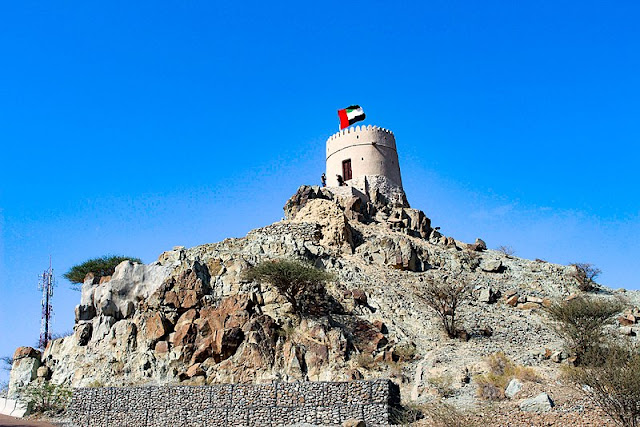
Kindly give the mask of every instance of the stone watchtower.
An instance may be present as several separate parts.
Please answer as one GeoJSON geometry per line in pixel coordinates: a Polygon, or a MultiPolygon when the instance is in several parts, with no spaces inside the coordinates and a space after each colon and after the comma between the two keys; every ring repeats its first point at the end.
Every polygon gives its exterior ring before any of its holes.
{"type": "Polygon", "coordinates": [[[385,195],[388,199],[405,204],[406,200],[403,190],[394,134],[389,130],[374,125],[349,127],[329,137],[326,144],[326,167],[327,185],[333,189],[339,186],[337,175],[342,176],[346,186],[352,189],[341,188],[339,193],[348,192],[361,196],[358,192],[369,197],[374,190],[385,195]]]}

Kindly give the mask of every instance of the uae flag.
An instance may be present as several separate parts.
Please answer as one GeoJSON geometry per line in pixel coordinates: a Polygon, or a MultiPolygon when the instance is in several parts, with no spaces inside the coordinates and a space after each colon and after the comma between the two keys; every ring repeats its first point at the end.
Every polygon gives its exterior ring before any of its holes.
{"type": "Polygon", "coordinates": [[[359,105],[353,105],[338,111],[338,115],[340,119],[340,128],[341,130],[351,125],[356,122],[364,120],[366,116],[363,110],[359,105]]]}

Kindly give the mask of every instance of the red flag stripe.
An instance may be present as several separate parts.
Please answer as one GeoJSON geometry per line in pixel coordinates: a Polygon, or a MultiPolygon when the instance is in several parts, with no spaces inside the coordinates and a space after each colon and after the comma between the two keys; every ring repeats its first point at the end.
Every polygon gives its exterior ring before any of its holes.
{"type": "Polygon", "coordinates": [[[349,121],[347,115],[346,109],[341,109],[343,110],[338,110],[338,114],[340,119],[340,128],[341,130],[349,126],[349,121]]]}

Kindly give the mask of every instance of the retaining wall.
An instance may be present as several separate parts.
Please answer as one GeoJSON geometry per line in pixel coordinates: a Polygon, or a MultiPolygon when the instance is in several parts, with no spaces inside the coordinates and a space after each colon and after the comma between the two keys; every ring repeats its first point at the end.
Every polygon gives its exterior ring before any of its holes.
{"type": "Polygon", "coordinates": [[[124,387],[120,388],[75,388],[69,411],[74,424],[80,426],[174,426],[283,426],[304,423],[319,425],[340,425],[344,421],[354,418],[364,420],[368,426],[388,426],[390,408],[397,400],[395,389],[389,380],[369,381],[337,382],[311,382],[256,384],[225,384],[205,386],[124,387]]]}

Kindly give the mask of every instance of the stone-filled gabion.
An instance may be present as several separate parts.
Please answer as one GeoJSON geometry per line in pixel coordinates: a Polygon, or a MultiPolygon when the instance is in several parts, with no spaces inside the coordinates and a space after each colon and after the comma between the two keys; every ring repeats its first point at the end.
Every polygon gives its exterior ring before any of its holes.
{"type": "Polygon", "coordinates": [[[388,426],[389,408],[394,402],[394,385],[388,380],[337,382],[307,382],[260,384],[223,384],[208,386],[182,386],[99,388],[75,388],[69,411],[74,425],[102,427],[111,426],[169,426],[173,427],[210,426],[281,426],[304,423],[318,425],[338,425],[351,418],[364,420],[368,426],[388,426]]]}

